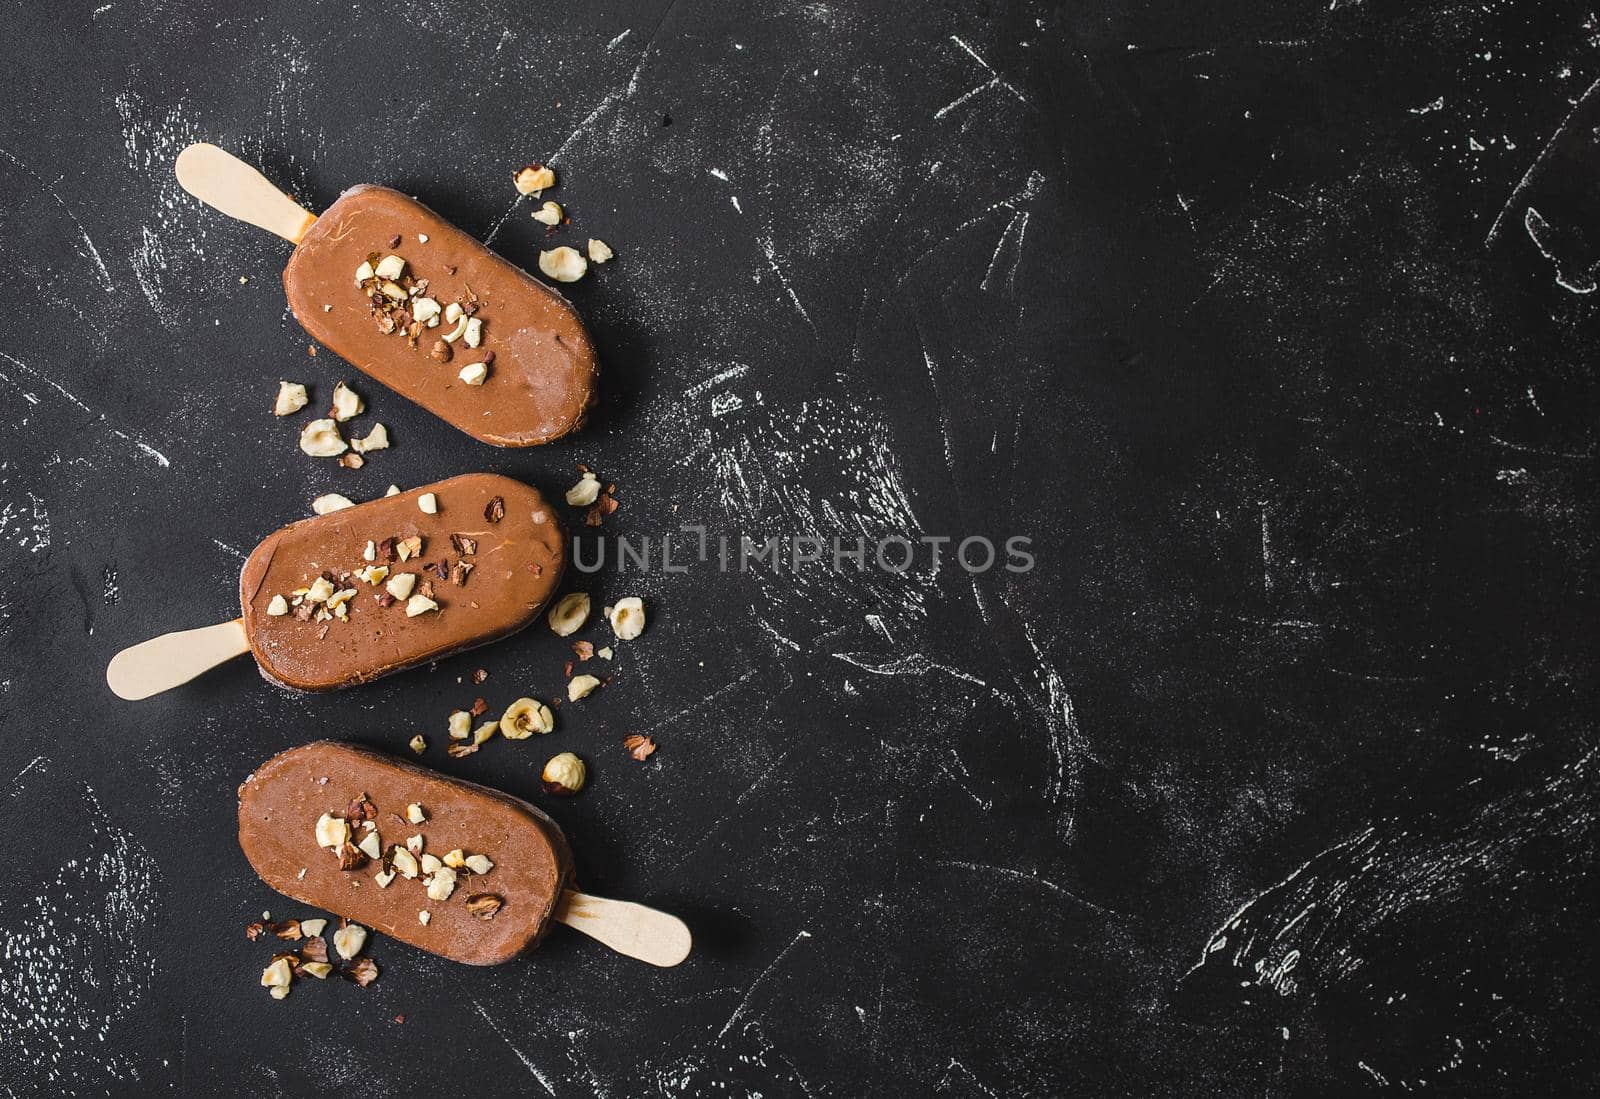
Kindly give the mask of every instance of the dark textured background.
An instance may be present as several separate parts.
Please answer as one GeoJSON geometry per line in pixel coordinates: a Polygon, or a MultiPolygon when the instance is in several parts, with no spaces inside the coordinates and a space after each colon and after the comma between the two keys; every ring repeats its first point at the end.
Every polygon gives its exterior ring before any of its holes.
{"type": "Polygon", "coordinates": [[[1596,1047],[1595,335],[1600,29],[1584,5],[1212,2],[852,4],[196,3],[7,3],[0,147],[0,781],[7,870],[0,897],[0,1082],[9,1093],[939,1095],[1592,1094],[1600,1078],[1596,1047]],[[491,650],[330,698],[270,689],[246,661],[137,706],[107,693],[103,665],[124,644],[232,616],[241,553],[331,489],[360,498],[481,467],[562,491],[584,461],[621,485],[610,532],[654,536],[697,522],[718,533],[1031,535],[1033,572],[761,575],[597,576],[598,599],[644,594],[653,624],[553,737],[445,761],[445,714],[477,693],[458,679],[483,665],[490,702],[559,690],[566,647],[541,626],[491,650]],[[516,165],[552,159],[577,238],[605,237],[619,258],[570,290],[604,353],[604,407],[584,433],[531,453],[492,452],[370,384],[361,388],[397,443],[355,474],[304,457],[268,408],[278,377],[311,382],[321,403],[346,369],[308,344],[282,303],[282,242],[202,208],[174,184],[172,158],[194,139],[233,149],[315,209],[361,180],[401,186],[529,267],[544,235],[507,183],[516,165]],[[234,786],[269,753],[321,736],[397,749],[420,730],[441,768],[535,798],[544,756],[573,748],[593,761],[590,790],[550,808],[573,838],[585,887],[683,913],[699,937],[689,964],[658,973],[562,930],[525,963],[472,971],[379,940],[373,988],[329,982],[272,1003],[256,983],[271,948],[242,934],[261,910],[301,915],[255,880],[233,842],[234,786]],[[635,730],[662,746],[641,766],[618,747],[635,730]]]}

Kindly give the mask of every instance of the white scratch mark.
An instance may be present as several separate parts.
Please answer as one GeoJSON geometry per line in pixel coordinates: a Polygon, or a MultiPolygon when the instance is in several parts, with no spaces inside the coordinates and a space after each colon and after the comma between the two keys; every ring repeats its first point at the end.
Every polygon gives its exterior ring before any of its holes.
{"type": "Polygon", "coordinates": [[[723,1038],[738,1019],[743,1015],[756,991],[763,981],[774,971],[801,940],[811,938],[811,933],[807,930],[800,930],[790,942],[750,985],[737,1007],[719,1032],[718,1039],[723,1038]]]}
{"type": "Polygon", "coordinates": [[[938,867],[958,869],[970,872],[995,876],[1039,886],[1056,895],[1101,912],[1109,911],[1101,906],[1089,901],[1060,885],[1033,872],[1028,872],[1004,866],[961,860],[936,860],[931,864],[938,867]]]}
{"type": "MultiPolygon", "coordinates": [[[[801,317],[815,335],[815,328],[811,319],[778,263],[772,241],[768,238],[758,238],[757,243],[790,300],[801,317]]],[[[737,208],[737,199],[734,204],[737,208]]]]}
{"type": "Polygon", "coordinates": [[[983,68],[992,75],[999,86],[1011,94],[1021,102],[1030,105],[1030,100],[1012,84],[1002,78],[998,72],[972,47],[958,36],[951,35],[949,40],[956,44],[970,56],[983,68]]]}
{"type": "Polygon", "coordinates": [[[1511,192],[1506,202],[1492,224],[1485,240],[1485,247],[1492,245],[1500,233],[1505,217],[1517,200],[1526,189],[1536,172],[1549,156],[1576,116],[1584,107],[1589,99],[1600,86],[1600,80],[1595,80],[1579,98],[1511,192]]]}
{"type": "Polygon", "coordinates": [[[472,1000],[473,1005],[495,1033],[506,1045],[553,1099],[556,1093],[550,1081],[538,1068],[530,1058],[511,1042],[500,1026],[478,1001],[472,1000]]]}
{"type": "Polygon", "coordinates": [[[857,667],[871,674],[888,677],[899,676],[922,676],[931,671],[939,671],[958,679],[980,686],[987,687],[987,683],[973,675],[957,668],[935,662],[922,653],[912,653],[891,661],[879,661],[866,654],[840,652],[831,654],[835,658],[857,667]]]}
{"type": "Polygon", "coordinates": [[[610,40],[604,48],[608,51],[612,50],[627,38],[632,32],[632,28],[628,28],[610,40]]]}
{"type": "Polygon", "coordinates": [[[73,223],[87,251],[85,258],[90,258],[98,270],[102,284],[107,291],[114,290],[114,283],[100,254],[81,222],[62,198],[36,173],[8,150],[0,147],[0,156],[3,156],[32,178],[40,187],[60,208],[73,223]]]}

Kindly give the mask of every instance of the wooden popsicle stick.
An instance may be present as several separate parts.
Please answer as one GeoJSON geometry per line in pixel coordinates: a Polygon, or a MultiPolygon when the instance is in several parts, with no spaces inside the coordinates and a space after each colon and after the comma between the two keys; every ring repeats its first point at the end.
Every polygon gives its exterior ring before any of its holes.
{"type": "Polygon", "coordinates": [[[115,694],[126,700],[144,699],[185,683],[214,667],[248,651],[249,645],[242,618],[205,627],[165,634],[127,648],[116,654],[107,666],[106,681],[115,694]]]}
{"type": "Polygon", "coordinates": [[[554,918],[593,938],[619,953],[661,967],[672,967],[681,963],[689,954],[693,940],[688,927],[678,918],[636,903],[605,898],[567,890],[554,918]]]}
{"type": "Polygon", "coordinates": [[[220,148],[208,143],[197,143],[184,148],[175,161],[175,172],[180,185],[193,196],[223,213],[271,232],[296,245],[317,217],[297,204],[250,165],[220,148]]]}

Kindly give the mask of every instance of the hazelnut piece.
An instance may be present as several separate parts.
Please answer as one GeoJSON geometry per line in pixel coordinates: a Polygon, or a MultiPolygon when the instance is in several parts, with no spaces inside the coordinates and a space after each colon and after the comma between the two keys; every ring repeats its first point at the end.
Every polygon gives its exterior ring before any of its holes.
{"type": "Polygon", "coordinates": [[[618,601],[610,610],[609,616],[612,627],[619,640],[631,640],[637,638],[645,628],[646,618],[642,600],[637,597],[629,597],[618,601]]]}
{"type": "Polygon", "coordinates": [[[317,820],[314,831],[316,841],[319,846],[336,850],[344,845],[349,839],[349,826],[344,818],[325,813],[317,820]]]}
{"type": "Polygon", "coordinates": [[[406,261],[397,255],[390,254],[383,257],[373,269],[376,277],[381,280],[398,280],[404,272],[406,261]]]}
{"type": "Polygon", "coordinates": [[[364,400],[341,380],[336,386],[334,390],[330,415],[338,422],[345,422],[364,411],[364,400]]]}
{"type": "Polygon", "coordinates": [[[416,617],[439,609],[439,605],[433,600],[420,594],[412,596],[407,602],[406,609],[406,617],[416,617]]]}
{"type": "Polygon", "coordinates": [[[412,737],[409,743],[409,746],[413,752],[419,756],[423,754],[426,748],[426,740],[420,733],[412,737]]]}
{"type": "Polygon", "coordinates": [[[416,824],[424,823],[428,819],[426,813],[420,804],[416,803],[407,805],[406,818],[409,823],[416,824]]]}
{"type": "Polygon", "coordinates": [[[312,457],[335,457],[345,452],[349,447],[341,436],[334,420],[330,418],[324,418],[311,421],[305,426],[300,436],[299,445],[303,452],[312,457]]]}
{"type": "Polygon", "coordinates": [[[596,688],[600,685],[600,681],[596,676],[585,674],[580,674],[569,680],[567,686],[568,700],[574,702],[586,697],[596,688]]]}
{"type": "Polygon", "coordinates": [[[569,505],[579,507],[586,507],[595,503],[599,496],[601,488],[600,482],[592,472],[585,472],[577,483],[572,486],[565,494],[566,501],[569,505]]]}
{"type": "Polygon", "coordinates": [[[353,449],[360,453],[365,453],[389,448],[390,442],[386,427],[381,423],[375,423],[365,438],[353,439],[351,443],[353,449]]]}
{"type": "Polygon", "coordinates": [[[514,185],[519,194],[525,195],[536,194],[555,185],[555,175],[552,169],[538,164],[533,164],[524,167],[514,174],[514,185]]]}
{"type": "Polygon", "coordinates": [[[589,616],[591,603],[588,593],[574,592],[564,596],[553,605],[547,617],[551,629],[558,636],[569,636],[583,626],[589,616]]]}
{"type": "Polygon", "coordinates": [[[590,261],[596,263],[604,263],[614,258],[614,252],[605,242],[597,239],[589,239],[587,243],[587,253],[590,261]]]}
{"type": "Polygon", "coordinates": [[[308,402],[308,393],[304,384],[281,381],[274,407],[274,414],[281,417],[290,415],[304,407],[308,402]]]}
{"type": "Polygon", "coordinates": [[[335,493],[331,493],[320,496],[313,501],[312,506],[314,513],[318,515],[325,515],[354,506],[353,502],[343,495],[335,493]]]}
{"type": "Polygon", "coordinates": [[[484,384],[488,371],[486,366],[481,362],[467,364],[461,370],[458,376],[463,383],[469,386],[480,386],[484,384]]]}
{"type": "Polygon", "coordinates": [[[563,211],[560,205],[553,201],[545,201],[539,209],[534,211],[532,215],[533,219],[547,226],[556,226],[561,223],[563,216],[563,211]]]}
{"type": "Polygon", "coordinates": [[[525,739],[536,733],[550,733],[554,726],[553,715],[549,707],[535,699],[524,697],[513,702],[502,715],[499,724],[502,735],[511,740],[525,739]]]}
{"type": "Polygon", "coordinates": [[[436,494],[432,493],[424,493],[418,497],[417,502],[420,510],[425,514],[437,514],[438,510],[438,503],[436,494]]]}
{"type": "Polygon", "coordinates": [[[408,573],[397,573],[386,580],[385,587],[386,592],[397,600],[409,599],[416,582],[416,574],[408,573]]]}
{"type": "Polygon", "coordinates": [[[366,942],[368,935],[367,930],[359,924],[351,923],[333,933],[333,944],[336,952],[343,960],[350,960],[360,953],[366,942]]]}
{"type": "Polygon", "coordinates": [[[565,752],[552,757],[546,764],[541,775],[542,784],[546,792],[559,795],[572,795],[580,791],[586,782],[586,766],[578,756],[570,752],[565,752]]]}
{"type": "Polygon", "coordinates": [[[572,247],[562,246],[551,250],[541,251],[539,258],[539,267],[542,273],[558,282],[568,283],[578,281],[587,272],[587,260],[572,247]]]}
{"type": "Polygon", "coordinates": [[[288,603],[282,595],[278,594],[273,596],[269,602],[267,609],[267,614],[274,617],[284,615],[288,613],[289,609],[288,603]]]}

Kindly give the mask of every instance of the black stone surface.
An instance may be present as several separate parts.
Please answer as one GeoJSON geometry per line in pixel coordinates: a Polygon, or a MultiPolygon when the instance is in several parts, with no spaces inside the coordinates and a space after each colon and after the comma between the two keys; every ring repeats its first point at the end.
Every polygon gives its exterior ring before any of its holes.
{"type": "Polygon", "coordinates": [[[0,828],[0,1080],[9,1094],[1013,1096],[1102,1095],[1592,1094],[1596,1086],[1595,298],[1599,38],[1583,5],[1193,4],[282,3],[9,3],[0,144],[0,828]],[[1034,569],[725,573],[603,570],[585,582],[600,601],[642,594],[652,623],[552,737],[444,759],[444,716],[466,701],[560,692],[567,646],[541,627],[490,650],[329,698],[271,689],[245,660],[137,706],[108,694],[103,666],[125,644],[233,616],[240,555],[327,490],[362,498],[472,469],[502,470],[560,494],[582,461],[620,486],[606,536],[659,537],[689,523],[717,535],[1032,537],[1034,569]],[[515,166],[551,161],[572,223],[556,240],[607,239],[618,258],[570,289],[604,353],[604,406],[586,432],[530,453],[492,452],[371,384],[361,387],[396,443],[356,473],[306,458],[268,408],[280,377],[311,383],[318,407],[348,370],[308,344],[282,303],[283,243],[198,205],[176,187],[171,160],[196,139],[234,150],[315,209],[358,181],[401,186],[530,268],[546,235],[508,185],[515,166]],[[234,786],[268,754],[322,736],[397,750],[422,731],[434,765],[544,803],[571,835],[585,888],[682,913],[699,947],[684,968],[655,972],[562,930],[524,963],[472,971],[378,940],[375,986],[327,982],[273,1003],[256,982],[273,948],[242,933],[260,911],[305,916],[254,880],[233,839],[234,786]],[[557,749],[590,759],[591,788],[557,804],[538,792],[538,768],[557,749]],[[632,731],[661,744],[642,766],[619,748],[632,731]]]}

